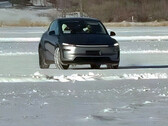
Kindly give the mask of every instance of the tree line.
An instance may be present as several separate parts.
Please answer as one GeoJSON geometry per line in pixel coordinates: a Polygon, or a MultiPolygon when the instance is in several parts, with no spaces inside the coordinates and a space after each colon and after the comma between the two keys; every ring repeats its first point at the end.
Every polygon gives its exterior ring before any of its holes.
{"type": "Polygon", "coordinates": [[[153,21],[157,20],[160,21],[165,20],[163,21],[168,20],[168,0],[10,0],[10,2],[14,5],[21,5],[23,6],[32,5],[37,2],[41,2],[41,6],[51,6],[58,9],[59,10],[63,10],[67,12],[80,11],[81,11],[91,17],[94,17],[99,19],[103,21],[109,22],[113,21],[114,22],[127,21],[144,22],[149,21],[153,21]]]}

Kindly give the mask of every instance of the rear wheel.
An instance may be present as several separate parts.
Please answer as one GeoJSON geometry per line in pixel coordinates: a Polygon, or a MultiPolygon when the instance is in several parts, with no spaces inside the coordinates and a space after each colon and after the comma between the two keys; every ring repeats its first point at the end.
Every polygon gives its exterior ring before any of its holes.
{"type": "Polygon", "coordinates": [[[41,47],[39,49],[39,65],[41,69],[45,69],[49,68],[50,65],[45,62],[45,58],[44,53],[41,47]]]}
{"type": "Polygon", "coordinates": [[[113,69],[118,69],[119,65],[115,65],[114,64],[113,69]]]}
{"type": "Polygon", "coordinates": [[[59,69],[68,69],[69,68],[69,64],[63,64],[61,61],[60,55],[60,51],[58,47],[55,49],[54,58],[54,60],[56,68],[59,69]]]}
{"type": "Polygon", "coordinates": [[[107,68],[110,69],[118,69],[119,65],[117,64],[118,65],[107,64],[107,68]]]}
{"type": "Polygon", "coordinates": [[[92,69],[100,69],[100,67],[101,65],[96,64],[92,64],[90,65],[92,69]]]}

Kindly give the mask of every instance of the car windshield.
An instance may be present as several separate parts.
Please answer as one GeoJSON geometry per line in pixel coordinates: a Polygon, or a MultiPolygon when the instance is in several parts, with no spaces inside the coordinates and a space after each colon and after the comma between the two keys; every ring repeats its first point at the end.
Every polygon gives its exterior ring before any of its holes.
{"type": "Polygon", "coordinates": [[[100,22],[96,21],[65,21],[61,22],[61,30],[63,34],[106,34],[106,31],[100,22]]]}

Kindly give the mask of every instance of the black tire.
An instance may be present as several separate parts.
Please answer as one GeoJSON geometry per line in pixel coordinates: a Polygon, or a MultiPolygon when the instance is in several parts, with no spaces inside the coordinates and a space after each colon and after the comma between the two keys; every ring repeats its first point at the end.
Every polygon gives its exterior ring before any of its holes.
{"type": "Polygon", "coordinates": [[[119,65],[115,65],[114,64],[113,69],[118,69],[119,65]]]}
{"type": "Polygon", "coordinates": [[[60,51],[58,47],[55,49],[54,58],[54,60],[56,68],[59,69],[68,69],[69,68],[69,64],[63,64],[61,61],[60,55],[60,51]]]}
{"type": "Polygon", "coordinates": [[[45,62],[45,58],[44,53],[42,49],[43,48],[39,48],[39,67],[42,69],[48,69],[50,65],[45,62]]]}
{"type": "Polygon", "coordinates": [[[107,64],[107,68],[110,69],[118,69],[119,65],[117,64],[118,65],[107,64]]]}
{"type": "Polygon", "coordinates": [[[100,69],[100,66],[102,65],[96,64],[90,64],[91,68],[94,69],[100,69]]]}

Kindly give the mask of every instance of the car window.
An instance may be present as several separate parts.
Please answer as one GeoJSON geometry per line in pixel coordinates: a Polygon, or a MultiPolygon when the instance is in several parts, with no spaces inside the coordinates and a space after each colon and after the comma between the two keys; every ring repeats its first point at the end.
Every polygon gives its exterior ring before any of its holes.
{"type": "Polygon", "coordinates": [[[63,34],[106,34],[106,31],[100,22],[94,21],[65,21],[61,23],[61,29],[63,34]]]}
{"type": "Polygon", "coordinates": [[[59,32],[58,23],[59,22],[55,21],[50,25],[49,32],[51,31],[55,31],[55,33],[57,36],[59,32]]]}

